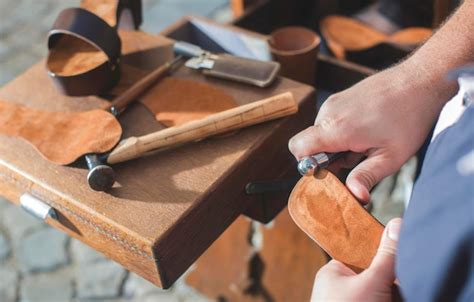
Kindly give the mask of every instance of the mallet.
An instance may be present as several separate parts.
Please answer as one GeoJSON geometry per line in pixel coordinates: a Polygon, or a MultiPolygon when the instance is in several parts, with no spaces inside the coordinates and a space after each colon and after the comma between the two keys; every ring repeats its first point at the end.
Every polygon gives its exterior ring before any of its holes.
{"type": "Polygon", "coordinates": [[[109,153],[102,156],[99,161],[90,161],[92,171],[96,171],[96,175],[88,178],[90,187],[95,190],[104,191],[110,189],[114,182],[112,178],[107,179],[111,174],[106,169],[102,168],[105,164],[113,164],[122,162],[140,157],[154,151],[198,140],[222,133],[231,131],[296,113],[299,109],[290,91],[266,99],[254,102],[234,108],[214,114],[202,119],[193,121],[176,127],[172,127],[142,136],[138,137],[130,137],[125,139],[113,150],[109,153]]]}
{"type": "MultiPolygon", "coordinates": [[[[116,98],[109,104],[103,107],[103,109],[110,112],[117,117],[129,104],[137,99],[137,97],[153,85],[159,79],[169,73],[180,63],[182,58],[181,56],[178,56],[161,66],[143,78],[138,81],[128,89],[121,95],[116,98]]],[[[95,154],[86,154],[85,159],[89,170],[87,178],[90,187],[94,190],[101,191],[112,186],[115,181],[115,175],[113,169],[109,166],[102,163],[101,155],[95,154]]]]}

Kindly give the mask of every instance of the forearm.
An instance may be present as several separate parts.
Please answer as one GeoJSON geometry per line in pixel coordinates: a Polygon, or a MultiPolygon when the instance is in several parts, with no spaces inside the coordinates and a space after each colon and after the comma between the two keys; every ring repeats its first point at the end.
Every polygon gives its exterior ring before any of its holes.
{"type": "Polygon", "coordinates": [[[433,106],[440,110],[444,103],[450,99],[455,93],[457,89],[457,83],[453,81],[446,81],[446,74],[452,69],[467,63],[474,61],[474,0],[466,0],[445,24],[419,49],[408,59],[399,66],[406,71],[407,78],[404,80],[404,84],[415,85],[419,91],[418,93],[421,99],[434,103],[433,106]]]}
{"type": "Polygon", "coordinates": [[[445,76],[449,70],[474,60],[474,0],[466,0],[453,16],[426,43],[404,62],[372,76],[341,92],[332,95],[319,110],[314,126],[309,127],[293,137],[289,143],[290,150],[298,159],[308,155],[323,152],[335,152],[350,151],[364,154],[368,157],[356,166],[347,177],[346,185],[359,200],[369,201],[371,188],[382,179],[398,170],[421,146],[429,134],[443,106],[457,90],[457,84],[453,81],[446,81],[445,76]]]}

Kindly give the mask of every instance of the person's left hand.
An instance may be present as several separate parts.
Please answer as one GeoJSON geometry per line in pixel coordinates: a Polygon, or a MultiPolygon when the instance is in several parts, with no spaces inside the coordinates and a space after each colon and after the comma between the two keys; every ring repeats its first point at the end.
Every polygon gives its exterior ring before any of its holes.
{"type": "Polygon", "coordinates": [[[332,260],[320,269],[316,276],[311,300],[312,302],[321,301],[392,301],[392,289],[395,279],[395,255],[399,232],[402,220],[399,218],[394,218],[388,223],[383,234],[379,248],[369,268],[359,274],[356,273],[339,261],[332,260]]]}

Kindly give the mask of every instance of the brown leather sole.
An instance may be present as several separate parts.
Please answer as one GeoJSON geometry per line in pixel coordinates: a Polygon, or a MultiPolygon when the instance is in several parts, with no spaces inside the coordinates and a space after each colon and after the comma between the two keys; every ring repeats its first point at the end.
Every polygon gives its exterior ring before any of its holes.
{"type": "Polygon", "coordinates": [[[384,228],[375,218],[363,208],[336,176],[326,170],[321,170],[313,176],[305,176],[298,181],[289,198],[288,208],[291,216],[297,225],[324,250],[333,258],[344,263],[357,272],[364,270],[369,266],[376,253],[384,228]]]}

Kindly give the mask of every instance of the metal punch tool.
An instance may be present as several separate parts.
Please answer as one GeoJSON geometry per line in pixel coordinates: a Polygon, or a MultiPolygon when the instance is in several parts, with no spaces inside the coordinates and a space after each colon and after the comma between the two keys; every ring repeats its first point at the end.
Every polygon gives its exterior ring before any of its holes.
{"type": "Polygon", "coordinates": [[[305,157],[298,161],[297,167],[298,171],[301,175],[311,175],[321,169],[325,168],[338,159],[342,157],[347,154],[346,152],[334,153],[328,153],[322,152],[317,154],[305,157]]]}

